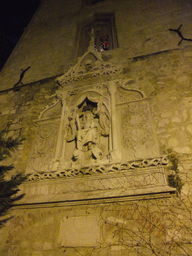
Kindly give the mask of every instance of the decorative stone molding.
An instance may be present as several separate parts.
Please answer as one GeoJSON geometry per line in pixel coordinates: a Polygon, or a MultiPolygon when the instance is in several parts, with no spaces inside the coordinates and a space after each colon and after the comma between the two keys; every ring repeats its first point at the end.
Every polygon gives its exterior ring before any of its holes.
{"type": "Polygon", "coordinates": [[[175,193],[175,189],[168,186],[167,183],[164,167],[168,165],[168,161],[166,157],[162,157],[158,158],[141,160],[130,162],[119,163],[100,166],[92,166],[81,168],[66,169],[50,173],[35,173],[29,176],[27,181],[21,185],[20,189],[26,196],[18,202],[20,204],[61,202],[78,204],[86,201],[90,203],[90,200],[101,200],[114,201],[129,200],[134,196],[148,196],[156,197],[170,196],[171,193],[175,193]]]}
{"type": "Polygon", "coordinates": [[[88,176],[93,175],[97,175],[108,174],[113,173],[113,174],[122,172],[123,171],[127,171],[135,169],[144,169],[149,167],[158,166],[167,166],[169,162],[166,156],[162,157],[161,157],[150,159],[140,160],[128,162],[117,163],[105,165],[98,165],[86,167],[78,168],[79,167],[69,169],[65,169],[53,172],[47,173],[37,173],[37,172],[27,176],[27,180],[29,181],[33,181],[51,179],[57,179],[64,178],[88,176]]]}
{"type": "Polygon", "coordinates": [[[121,104],[127,103],[130,102],[143,100],[145,97],[145,96],[141,91],[134,89],[129,89],[122,87],[118,87],[116,96],[116,100],[118,105],[121,104]]]}
{"type": "Polygon", "coordinates": [[[112,64],[106,63],[100,60],[96,60],[94,63],[90,62],[86,62],[85,64],[81,63],[81,61],[77,63],[74,67],[70,68],[70,70],[65,74],[57,79],[60,85],[65,86],[68,84],[79,81],[82,81],[89,78],[101,76],[106,75],[110,75],[120,73],[122,72],[122,68],[121,66],[112,64]],[[87,69],[87,66],[89,66],[89,69],[87,69]]]}
{"type": "Polygon", "coordinates": [[[60,99],[57,99],[55,98],[52,103],[46,106],[45,108],[40,114],[38,119],[40,120],[43,119],[45,113],[47,112],[56,106],[60,101],[60,99]]]}

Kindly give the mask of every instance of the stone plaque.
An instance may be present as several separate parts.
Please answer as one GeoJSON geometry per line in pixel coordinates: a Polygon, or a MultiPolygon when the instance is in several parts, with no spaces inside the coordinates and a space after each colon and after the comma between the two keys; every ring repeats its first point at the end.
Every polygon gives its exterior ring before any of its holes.
{"type": "Polygon", "coordinates": [[[100,225],[97,216],[82,216],[78,217],[65,217],[61,222],[58,242],[63,246],[67,247],[82,246],[88,246],[86,247],[92,246],[96,246],[100,240],[100,225]]]}

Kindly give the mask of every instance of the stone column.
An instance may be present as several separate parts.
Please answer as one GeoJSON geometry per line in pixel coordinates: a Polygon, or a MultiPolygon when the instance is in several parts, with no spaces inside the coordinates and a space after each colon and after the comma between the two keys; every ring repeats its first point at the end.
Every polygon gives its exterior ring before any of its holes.
{"type": "Polygon", "coordinates": [[[115,95],[117,90],[115,82],[110,82],[108,86],[109,91],[111,100],[111,126],[112,144],[112,152],[110,152],[110,153],[112,160],[120,160],[120,154],[118,150],[118,143],[117,130],[117,126],[116,109],[116,102],[115,95]]]}
{"type": "Polygon", "coordinates": [[[60,122],[58,135],[57,140],[55,153],[55,157],[53,161],[53,164],[52,169],[55,170],[56,170],[59,164],[59,161],[62,147],[63,141],[63,128],[65,120],[66,101],[66,92],[63,92],[61,96],[62,105],[62,109],[60,122]]]}

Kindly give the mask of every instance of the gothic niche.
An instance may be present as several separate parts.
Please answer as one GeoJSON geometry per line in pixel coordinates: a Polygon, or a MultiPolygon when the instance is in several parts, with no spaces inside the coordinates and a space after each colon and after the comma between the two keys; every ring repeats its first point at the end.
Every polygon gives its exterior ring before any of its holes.
{"type": "Polygon", "coordinates": [[[65,126],[65,133],[64,137],[66,142],[65,157],[65,167],[69,167],[79,165],[87,165],[107,162],[109,157],[109,146],[110,124],[110,115],[107,107],[103,101],[98,101],[92,97],[91,99],[86,96],[77,106],[73,106],[69,109],[69,113],[67,122],[65,126]]]}

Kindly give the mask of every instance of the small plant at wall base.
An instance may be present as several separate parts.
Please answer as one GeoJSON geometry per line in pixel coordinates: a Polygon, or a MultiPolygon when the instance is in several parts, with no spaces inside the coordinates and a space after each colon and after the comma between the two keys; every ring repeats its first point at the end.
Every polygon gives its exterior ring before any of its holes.
{"type": "Polygon", "coordinates": [[[24,196],[22,195],[17,195],[18,190],[19,192],[18,186],[26,179],[20,174],[19,174],[10,178],[11,179],[6,179],[6,175],[12,170],[14,169],[14,165],[4,165],[3,166],[2,161],[10,157],[11,157],[11,152],[13,152],[17,149],[19,145],[21,145],[24,139],[19,136],[15,138],[11,137],[12,136],[7,137],[8,129],[8,125],[4,130],[0,131],[0,229],[5,222],[10,218],[4,216],[8,213],[9,209],[13,207],[15,202],[19,200],[24,196]]]}
{"type": "Polygon", "coordinates": [[[174,187],[172,188],[176,188],[177,194],[180,194],[181,192],[181,190],[184,184],[181,180],[181,178],[179,176],[178,163],[179,163],[177,154],[175,153],[170,149],[168,149],[168,158],[170,161],[172,165],[171,168],[171,172],[172,173],[168,174],[168,182],[169,186],[174,187]]]}

